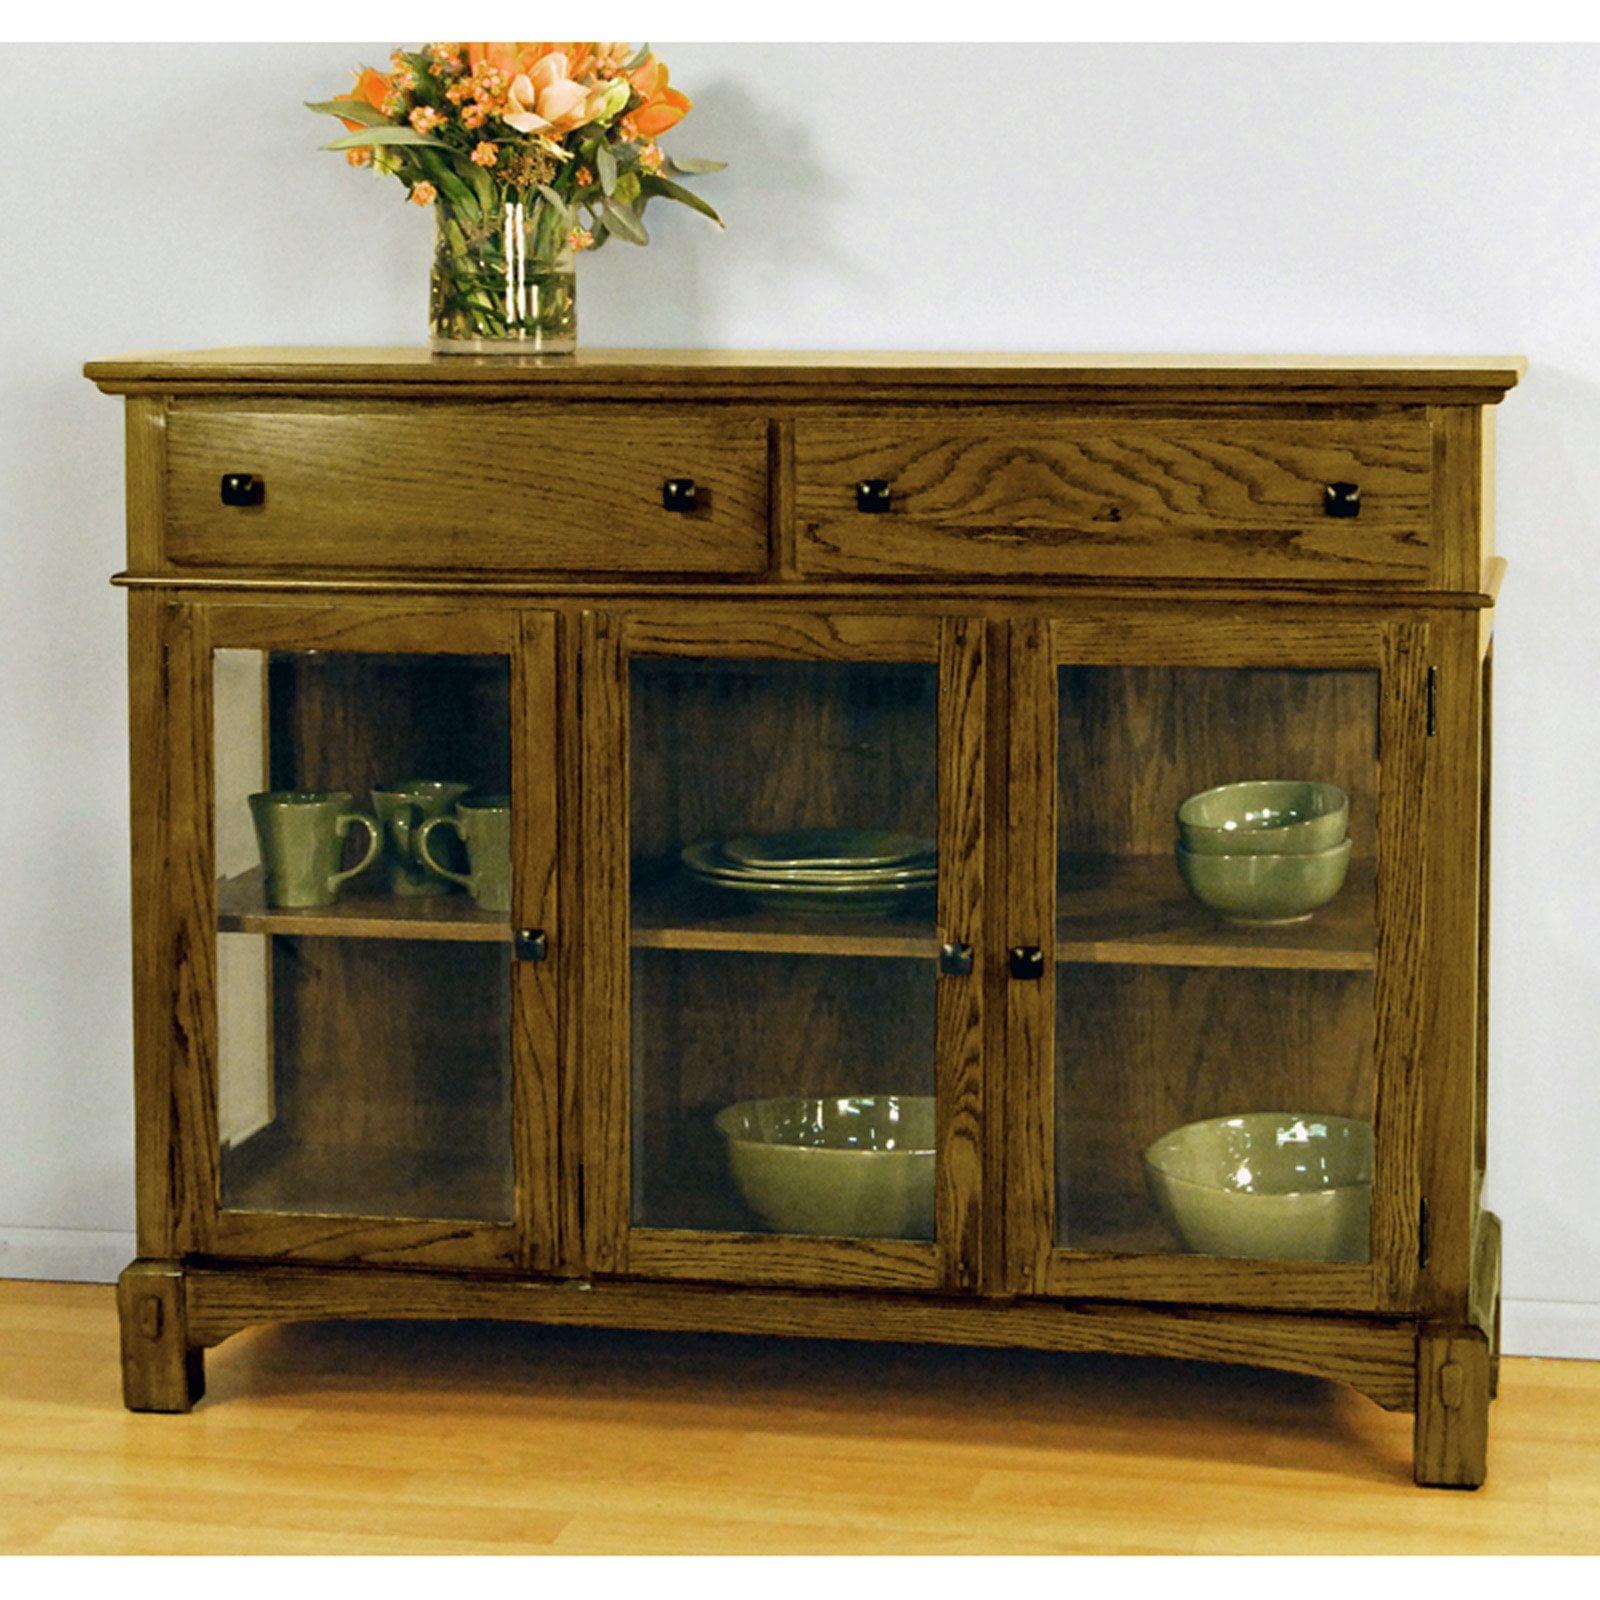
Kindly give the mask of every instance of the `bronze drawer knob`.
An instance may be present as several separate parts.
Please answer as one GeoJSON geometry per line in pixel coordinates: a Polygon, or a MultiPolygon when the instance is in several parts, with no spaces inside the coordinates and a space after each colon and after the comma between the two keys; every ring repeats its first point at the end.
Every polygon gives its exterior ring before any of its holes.
{"type": "Polygon", "coordinates": [[[1034,946],[1015,946],[1008,951],[1008,966],[1010,975],[1015,981],[1036,981],[1042,978],[1045,968],[1045,957],[1042,948],[1034,946]]]}
{"type": "Polygon", "coordinates": [[[1334,482],[1325,485],[1323,510],[1326,516],[1341,518],[1354,518],[1360,515],[1360,486],[1351,482],[1334,482]]]}
{"type": "Polygon", "coordinates": [[[974,956],[972,945],[961,942],[948,942],[941,944],[937,965],[942,976],[968,976],[973,972],[974,956]]]}
{"type": "Polygon", "coordinates": [[[693,479],[682,478],[664,480],[662,487],[662,503],[665,510],[678,513],[689,513],[697,510],[699,497],[697,485],[693,479]]]}
{"type": "Polygon", "coordinates": [[[858,482],[855,489],[857,510],[864,513],[885,513],[890,509],[891,493],[889,482],[881,479],[871,479],[858,482]]]}
{"type": "Polygon", "coordinates": [[[221,476],[220,495],[223,504],[232,507],[249,507],[262,505],[264,501],[264,480],[251,473],[226,473],[221,476]]]}

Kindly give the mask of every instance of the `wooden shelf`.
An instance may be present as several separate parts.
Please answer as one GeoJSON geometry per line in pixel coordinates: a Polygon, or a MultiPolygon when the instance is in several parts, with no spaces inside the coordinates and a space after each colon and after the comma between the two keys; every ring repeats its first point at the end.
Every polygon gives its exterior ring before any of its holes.
{"type": "Polygon", "coordinates": [[[936,954],[935,924],[926,913],[901,917],[830,916],[799,914],[785,915],[755,908],[747,910],[680,873],[663,882],[637,888],[633,897],[630,942],[637,948],[895,958],[933,959],[936,954]]]}
{"type": "Polygon", "coordinates": [[[469,942],[510,942],[512,935],[508,913],[481,910],[468,893],[407,897],[362,892],[357,885],[330,906],[299,909],[274,908],[265,903],[263,869],[257,867],[237,876],[218,881],[218,931],[286,935],[469,942]]]}
{"type": "Polygon", "coordinates": [[[1374,873],[1371,861],[1354,861],[1340,895],[1306,922],[1276,927],[1244,927],[1224,922],[1190,897],[1171,856],[1067,857],[1058,891],[1057,962],[1069,963],[1367,971],[1375,966],[1374,873]]]}
{"type": "MultiPolygon", "coordinates": [[[[1058,893],[1057,961],[1062,963],[1366,971],[1375,967],[1372,863],[1355,862],[1340,896],[1306,922],[1267,929],[1228,925],[1191,899],[1171,857],[1068,857],[1058,893]]],[[[631,943],[638,948],[930,959],[936,952],[936,928],[930,918],[832,918],[741,909],[680,875],[640,889],[634,895],[631,943]]]]}
{"type": "Polygon", "coordinates": [[[223,1154],[223,1204],[226,1209],[276,1213],[499,1222],[511,1222],[514,1207],[510,1149],[428,1150],[296,1144],[272,1127],[223,1154]]]}

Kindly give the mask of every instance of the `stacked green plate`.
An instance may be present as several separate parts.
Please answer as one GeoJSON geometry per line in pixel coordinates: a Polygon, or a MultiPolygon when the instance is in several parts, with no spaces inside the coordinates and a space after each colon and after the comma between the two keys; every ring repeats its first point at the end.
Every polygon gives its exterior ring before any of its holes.
{"type": "Polygon", "coordinates": [[[884,830],[813,829],[763,835],[747,835],[690,845],[681,852],[685,868],[696,879],[746,903],[773,911],[841,915],[885,915],[925,904],[932,895],[937,875],[934,841],[884,830]]]}

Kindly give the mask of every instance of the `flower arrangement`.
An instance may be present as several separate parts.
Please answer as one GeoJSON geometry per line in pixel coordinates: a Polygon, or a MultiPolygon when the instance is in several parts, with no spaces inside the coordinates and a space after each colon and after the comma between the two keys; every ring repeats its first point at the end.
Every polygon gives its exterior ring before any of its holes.
{"type": "Polygon", "coordinates": [[[344,151],[348,162],[400,178],[412,203],[436,208],[438,238],[432,281],[431,324],[436,349],[479,349],[507,342],[548,350],[572,349],[576,326],[573,256],[617,238],[639,246],[649,243],[643,216],[652,198],[687,205],[722,226],[716,210],[680,180],[719,170],[725,163],[667,156],[656,141],[688,113],[693,103],[669,82],[668,68],[647,48],[618,43],[434,43],[416,51],[396,50],[389,73],[360,68],[352,91],[309,108],[341,118],[349,132],[326,147],[344,151]]]}

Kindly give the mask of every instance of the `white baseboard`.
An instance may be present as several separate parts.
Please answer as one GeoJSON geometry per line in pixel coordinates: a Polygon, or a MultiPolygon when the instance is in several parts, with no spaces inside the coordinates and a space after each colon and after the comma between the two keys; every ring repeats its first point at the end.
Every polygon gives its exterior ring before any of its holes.
{"type": "Polygon", "coordinates": [[[0,1279],[10,1278],[81,1282],[113,1282],[137,1252],[134,1233],[65,1229],[0,1227],[0,1279]]]}
{"type": "MultiPolygon", "coordinates": [[[[80,1282],[113,1282],[136,1252],[133,1233],[56,1229],[0,1228],[0,1277],[80,1282]]],[[[1505,1299],[1503,1306],[1502,1333],[1506,1355],[1600,1360],[1600,1303],[1505,1299]]]]}
{"type": "Polygon", "coordinates": [[[1600,1305],[1590,1303],[1506,1298],[1502,1304],[1502,1344],[1505,1355],[1600,1360],[1600,1305]]]}

